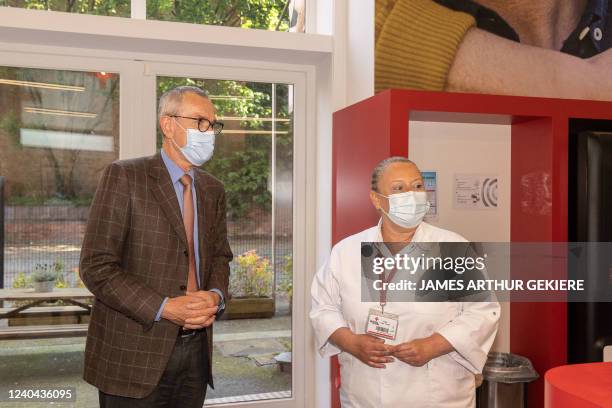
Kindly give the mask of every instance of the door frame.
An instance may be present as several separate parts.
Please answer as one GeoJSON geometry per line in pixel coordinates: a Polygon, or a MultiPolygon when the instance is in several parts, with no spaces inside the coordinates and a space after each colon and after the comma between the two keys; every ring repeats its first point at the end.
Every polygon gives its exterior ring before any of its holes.
{"type": "Polygon", "coordinates": [[[308,317],[310,306],[310,285],[317,266],[316,251],[317,173],[316,66],[247,61],[239,59],[194,57],[170,55],[129,53],[40,45],[28,46],[26,51],[18,44],[0,42],[0,65],[17,67],[46,69],[113,72],[120,74],[120,113],[119,158],[123,159],[149,155],[156,151],[156,109],[157,103],[156,76],[189,76],[212,79],[242,80],[254,82],[289,83],[294,85],[294,141],[293,200],[293,268],[294,290],[292,310],[292,398],[260,401],[217,405],[239,408],[250,406],[288,408],[314,407],[316,354],[313,345],[313,333],[308,317]]]}

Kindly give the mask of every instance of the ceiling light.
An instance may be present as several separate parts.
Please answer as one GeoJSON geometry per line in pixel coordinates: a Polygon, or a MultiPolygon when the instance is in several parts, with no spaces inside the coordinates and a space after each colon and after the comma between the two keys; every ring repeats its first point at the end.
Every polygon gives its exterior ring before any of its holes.
{"type": "Polygon", "coordinates": [[[60,131],[21,128],[20,131],[20,142],[23,146],[30,147],[60,149],[85,151],[114,152],[114,140],[113,136],[99,135],[60,131]]]}
{"type": "Polygon", "coordinates": [[[16,80],[4,79],[0,79],[0,84],[20,86],[46,89],[70,91],[81,92],[85,90],[85,86],[78,86],[64,85],[51,83],[47,83],[27,81],[16,80]]]}
{"type": "MultiPolygon", "coordinates": [[[[260,130],[223,130],[221,134],[253,134],[268,135],[272,134],[273,132],[274,131],[260,130]]],[[[277,134],[287,134],[290,132],[286,131],[275,131],[274,133],[277,134]]]]}
{"type": "MultiPolygon", "coordinates": [[[[270,122],[274,120],[273,118],[269,118],[249,117],[235,117],[225,116],[221,116],[217,118],[220,120],[231,121],[257,121],[270,122]]],[[[286,118],[276,118],[276,122],[288,122],[292,119],[286,118]]]]}
{"type": "Polygon", "coordinates": [[[51,115],[62,116],[67,116],[87,118],[93,118],[97,117],[97,113],[82,112],[62,110],[50,109],[44,108],[28,107],[24,107],[24,111],[30,113],[34,113],[51,115]]]}
{"type": "Polygon", "coordinates": [[[211,99],[230,100],[239,100],[254,99],[254,97],[245,96],[241,96],[221,95],[209,95],[208,98],[211,99]]]}

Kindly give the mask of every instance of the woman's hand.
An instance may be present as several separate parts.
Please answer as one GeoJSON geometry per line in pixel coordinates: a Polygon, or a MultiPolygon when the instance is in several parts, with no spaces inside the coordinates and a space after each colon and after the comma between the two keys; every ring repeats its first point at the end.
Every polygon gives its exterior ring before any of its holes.
{"type": "Polygon", "coordinates": [[[394,347],[393,354],[397,359],[411,365],[419,367],[422,366],[434,358],[433,348],[431,342],[427,337],[423,339],[418,339],[408,342],[402,343],[394,347]]]}
{"type": "Polygon", "coordinates": [[[395,361],[391,355],[392,346],[386,345],[383,339],[366,334],[353,335],[354,336],[347,350],[348,352],[358,358],[359,360],[373,368],[386,368],[385,364],[395,361]]]}
{"type": "Polygon", "coordinates": [[[432,359],[448,353],[454,350],[452,346],[444,337],[437,333],[434,334],[426,338],[417,339],[394,346],[392,352],[393,356],[402,361],[413,366],[419,367],[425,365],[432,359]]]}
{"type": "Polygon", "coordinates": [[[354,334],[350,329],[343,327],[335,331],[330,337],[330,341],[342,350],[351,354],[367,365],[374,368],[386,368],[385,364],[395,361],[391,356],[392,346],[385,344],[384,340],[367,334],[354,334]]]}

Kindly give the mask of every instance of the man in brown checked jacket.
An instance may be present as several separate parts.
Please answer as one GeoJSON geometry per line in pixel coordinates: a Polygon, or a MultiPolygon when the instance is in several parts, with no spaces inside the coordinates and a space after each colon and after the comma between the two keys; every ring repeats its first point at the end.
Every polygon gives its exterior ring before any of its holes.
{"type": "Polygon", "coordinates": [[[227,240],[225,191],[220,181],[198,168],[212,156],[215,136],[221,132],[223,124],[217,121],[215,108],[202,90],[194,87],[179,87],[165,93],[159,100],[159,123],[164,136],[162,150],[155,156],[114,162],[105,169],[98,186],[91,208],[81,254],[80,273],[83,281],[95,297],[86,344],[84,379],[98,388],[101,407],[202,407],[208,383],[212,386],[212,325],[224,308],[228,287],[229,269],[232,253],[227,240]]]}

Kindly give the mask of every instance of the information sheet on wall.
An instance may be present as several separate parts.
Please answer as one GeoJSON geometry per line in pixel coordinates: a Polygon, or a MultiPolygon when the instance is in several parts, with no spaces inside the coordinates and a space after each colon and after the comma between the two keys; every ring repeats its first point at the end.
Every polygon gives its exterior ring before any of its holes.
{"type": "Polygon", "coordinates": [[[498,205],[498,176],[489,174],[456,174],[454,185],[454,207],[458,209],[496,209],[498,205]]]}
{"type": "Polygon", "coordinates": [[[426,216],[426,220],[433,220],[437,219],[438,214],[437,207],[437,171],[422,171],[421,173],[426,191],[427,195],[427,199],[430,204],[430,208],[426,216]]]}

